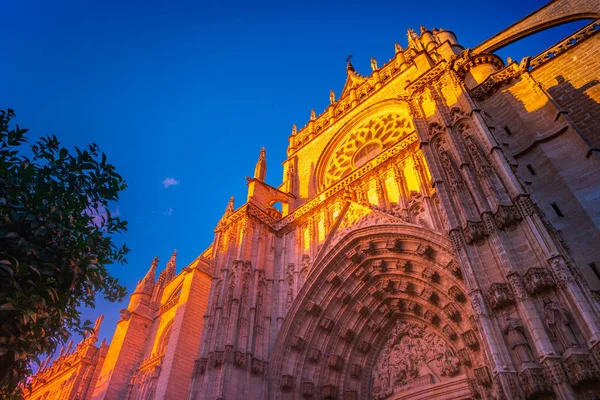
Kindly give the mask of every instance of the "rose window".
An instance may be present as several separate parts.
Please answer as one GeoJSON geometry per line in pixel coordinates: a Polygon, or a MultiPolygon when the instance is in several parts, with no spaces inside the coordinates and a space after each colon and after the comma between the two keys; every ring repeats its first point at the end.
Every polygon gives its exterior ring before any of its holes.
{"type": "Polygon", "coordinates": [[[354,129],[337,147],[329,161],[325,173],[324,182],[327,186],[343,178],[353,170],[361,167],[381,153],[391,147],[414,130],[409,120],[404,116],[395,113],[382,116],[376,117],[354,129]]]}

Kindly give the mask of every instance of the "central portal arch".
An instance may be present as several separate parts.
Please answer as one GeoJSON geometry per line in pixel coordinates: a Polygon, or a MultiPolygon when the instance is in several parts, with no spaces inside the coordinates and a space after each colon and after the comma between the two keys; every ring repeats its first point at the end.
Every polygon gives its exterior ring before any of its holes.
{"type": "Polygon", "coordinates": [[[469,398],[475,385],[474,368],[483,364],[480,338],[461,274],[448,240],[431,230],[410,224],[384,224],[360,228],[350,232],[315,262],[305,284],[292,305],[277,338],[269,369],[269,399],[299,399],[309,397],[327,399],[379,399],[432,398],[432,393],[449,398],[469,398]]]}

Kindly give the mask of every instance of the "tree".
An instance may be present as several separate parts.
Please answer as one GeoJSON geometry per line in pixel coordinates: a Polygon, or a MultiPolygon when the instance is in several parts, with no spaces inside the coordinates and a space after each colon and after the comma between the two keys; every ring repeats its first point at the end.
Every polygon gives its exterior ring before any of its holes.
{"type": "Polygon", "coordinates": [[[103,293],[110,302],[124,299],[125,290],[107,270],[109,264],[126,262],[127,246],[114,244],[113,236],[126,230],[127,223],[108,210],[126,187],[125,182],[94,143],[82,150],[75,148],[74,155],[62,146],[54,135],[41,138],[27,147],[26,131],[17,125],[12,128],[13,110],[0,110],[0,398],[10,397],[31,373],[31,361],[39,363],[38,356],[50,354],[74,332],[84,334],[92,327],[89,321],[82,322],[78,309],[82,306],[94,307],[96,294],[103,293]]]}

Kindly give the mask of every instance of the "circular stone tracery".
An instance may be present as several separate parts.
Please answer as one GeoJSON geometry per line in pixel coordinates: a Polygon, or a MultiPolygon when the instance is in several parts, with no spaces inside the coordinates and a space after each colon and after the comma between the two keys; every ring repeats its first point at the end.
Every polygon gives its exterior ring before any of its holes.
{"type": "Polygon", "coordinates": [[[324,174],[323,183],[328,186],[344,177],[354,169],[360,167],[381,153],[394,145],[400,140],[415,130],[408,118],[398,113],[389,113],[384,115],[376,116],[352,130],[350,134],[346,136],[336,148],[327,163],[324,174]]]}

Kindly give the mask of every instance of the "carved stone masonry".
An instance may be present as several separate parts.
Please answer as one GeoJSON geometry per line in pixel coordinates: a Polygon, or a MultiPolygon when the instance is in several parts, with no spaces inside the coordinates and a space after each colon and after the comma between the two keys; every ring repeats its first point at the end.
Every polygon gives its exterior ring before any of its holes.
{"type": "Polygon", "coordinates": [[[362,352],[363,353],[368,353],[371,347],[371,343],[366,340],[363,339],[359,340],[357,346],[358,350],[362,352]]]}
{"type": "Polygon", "coordinates": [[[357,301],[353,308],[353,311],[358,314],[363,315],[363,316],[368,314],[368,309],[362,302],[358,301],[357,301]]]}
{"type": "Polygon", "coordinates": [[[427,310],[424,314],[424,318],[434,325],[437,325],[439,322],[439,317],[435,312],[431,310],[427,310]]]}
{"type": "Polygon", "coordinates": [[[519,274],[515,272],[507,276],[507,278],[514,294],[518,300],[525,300],[528,296],[523,280],[519,274]]]}
{"type": "Polygon", "coordinates": [[[468,330],[461,334],[464,343],[472,349],[475,350],[479,348],[479,342],[477,336],[477,334],[472,330],[468,330]]]}
{"type": "Polygon", "coordinates": [[[493,283],[490,287],[488,292],[489,300],[490,304],[493,309],[497,309],[516,302],[514,296],[508,284],[504,283],[493,283]]]}
{"type": "Polygon", "coordinates": [[[388,305],[384,304],[379,307],[379,311],[385,318],[389,318],[392,314],[393,312],[388,305]]]}
{"type": "Polygon", "coordinates": [[[338,370],[338,371],[342,369],[344,363],[344,359],[339,355],[335,354],[331,354],[328,359],[328,364],[331,369],[338,370]]]}
{"type": "Polygon", "coordinates": [[[519,381],[527,399],[534,398],[537,396],[553,392],[551,386],[547,380],[543,371],[542,368],[536,367],[526,367],[519,374],[519,381]]]}
{"type": "Polygon", "coordinates": [[[415,252],[422,257],[427,258],[431,258],[433,255],[433,249],[428,245],[424,243],[420,243],[415,251],[415,252]]]}
{"type": "Polygon", "coordinates": [[[513,225],[523,218],[518,210],[515,206],[507,206],[499,205],[497,211],[494,215],[494,220],[496,225],[499,229],[503,229],[512,225],[513,225]]]}
{"type": "Polygon", "coordinates": [[[374,260],[371,265],[374,271],[378,271],[383,273],[386,272],[386,264],[384,260],[374,260]]]}
{"type": "Polygon", "coordinates": [[[337,399],[337,396],[338,390],[337,386],[333,385],[329,384],[331,385],[325,385],[321,387],[321,398],[325,400],[332,400],[337,399]]]}
{"type": "Polygon", "coordinates": [[[442,330],[447,337],[454,341],[457,337],[457,335],[453,328],[449,325],[445,325],[442,329],[442,330]]]}
{"type": "Polygon", "coordinates": [[[530,268],[524,276],[525,286],[528,293],[533,294],[538,293],[555,286],[555,282],[549,270],[545,268],[530,268]]]}
{"type": "Polygon", "coordinates": [[[265,372],[267,363],[255,357],[252,358],[251,368],[251,372],[257,375],[263,375],[265,372]]]}
{"type": "Polygon", "coordinates": [[[464,302],[466,299],[462,290],[455,285],[452,285],[448,290],[448,295],[452,298],[457,301],[464,302]]]}
{"type": "Polygon", "coordinates": [[[321,352],[319,349],[313,347],[309,350],[308,355],[309,360],[316,363],[317,362],[318,362],[320,358],[321,352]]]}
{"type": "Polygon", "coordinates": [[[563,356],[565,368],[569,381],[573,386],[577,386],[587,382],[596,382],[600,377],[599,371],[590,353],[575,351],[571,351],[563,356]]]}
{"type": "Polygon", "coordinates": [[[327,277],[326,279],[327,281],[328,282],[334,286],[336,286],[340,284],[341,283],[341,279],[333,270],[327,277]]]}
{"type": "Polygon", "coordinates": [[[331,331],[334,325],[334,323],[330,318],[324,317],[323,317],[319,323],[319,327],[326,331],[331,331]]]}
{"type": "Polygon", "coordinates": [[[352,364],[351,368],[350,369],[350,375],[355,378],[360,378],[360,377],[362,373],[362,369],[361,365],[357,364],[352,364]]]}
{"type": "Polygon", "coordinates": [[[336,294],[336,298],[344,304],[347,304],[351,299],[351,295],[346,292],[345,290],[341,290],[336,294]]]}
{"type": "Polygon", "coordinates": [[[306,382],[302,382],[301,386],[301,390],[300,390],[303,397],[312,397],[314,394],[314,384],[313,382],[305,381],[306,382]]]}
{"type": "Polygon", "coordinates": [[[508,312],[504,312],[504,324],[502,328],[503,333],[507,336],[508,345],[514,353],[520,364],[534,362],[534,356],[532,352],[528,341],[525,335],[525,329],[518,318],[512,318],[508,312]]]}
{"type": "Polygon", "coordinates": [[[339,335],[343,340],[347,341],[347,342],[352,340],[353,339],[355,334],[354,331],[346,326],[342,325],[339,331],[339,335]]]}
{"type": "Polygon", "coordinates": [[[291,341],[291,347],[299,351],[301,351],[305,348],[306,342],[303,338],[297,335],[293,335],[291,341]]]}
{"type": "Polygon", "coordinates": [[[461,363],[469,366],[473,363],[470,356],[470,352],[467,348],[463,348],[459,350],[458,349],[457,354],[461,363]]]}
{"type": "Polygon", "coordinates": [[[314,316],[318,316],[321,312],[321,307],[313,301],[311,300],[306,304],[305,311],[308,313],[314,316]]]}
{"type": "Polygon", "coordinates": [[[457,309],[454,305],[453,303],[447,303],[443,308],[444,313],[452,320],[456,322],[460,320],[460,315],[457,309]]]}
{"type": "Polygon", "coordinates": [[[384,294],[383,290],[380,288],[376,286],[370,286],[368,290],[371,295],[376,299],[380,300],[383,298],[384,294]]]}
{"type": "Polygon", "coordinates": [[[294,386],[294,377],[290,375],[282,375],[281,378],[281,384],[280,386],[283,391],[289,391],[293,390],[294,386]]]}
{"type": "Polygon", "coordinates": [[[491,375],[487,366],[485,366],[474,369],[474,373],[475,377],[477,383],[482,386],[487,387],[491,386],[492,382],[491,375]]]}
{"type": "Polygon", "coordinates": [[[463,229],[463,233],[465,240],[467,244],[471,244],[478,241],[483,239],[486,234],[486,230],[483,222],[479,221],[480,222],[474,221],[467,221],[466,225],[463,229]]]}
{"type": "Polygon", "coordinates": [[[564,352],[571,348],[580,348],[581,346],[576,334],[577,329],[574,322],[570,316],[569,312],[563,304],[558,301],[554,302],[548,297],[543,297],[544,309],[544,321],[553,338],[558,342],[564,352]]]}
{"type": "Polygon", "coordinates": [[[541,363],[542,367],[543,367],[546,379],[553,385],[559,385],[565,383],[567,379],[566,375],[563,369],[561,364],[561,360],[557,357],[546,357],[541,363]]]}

